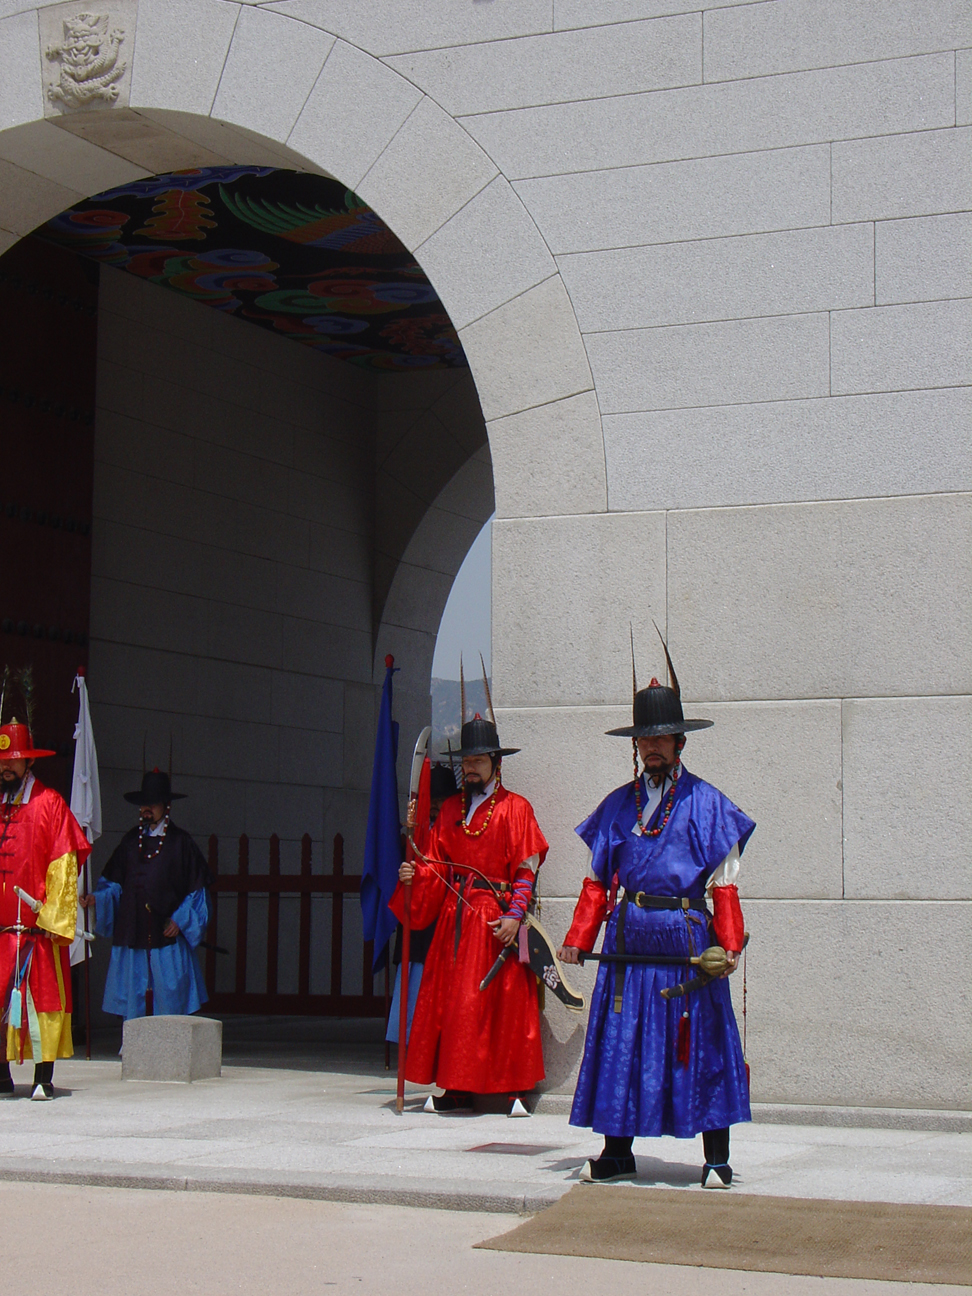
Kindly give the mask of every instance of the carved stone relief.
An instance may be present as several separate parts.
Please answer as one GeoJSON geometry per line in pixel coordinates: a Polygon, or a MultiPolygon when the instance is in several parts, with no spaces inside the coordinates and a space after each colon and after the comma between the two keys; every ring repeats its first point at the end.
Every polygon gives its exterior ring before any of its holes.
{"type": "Polygon", "coordinates": [[[130,76],[137,11],[137,0],[112,0],[94,9],[85,8],[82,2],[52,6],[39,10],[41,49],[45,95],[45,115],[52,116],[128,105],[130,76]]]}

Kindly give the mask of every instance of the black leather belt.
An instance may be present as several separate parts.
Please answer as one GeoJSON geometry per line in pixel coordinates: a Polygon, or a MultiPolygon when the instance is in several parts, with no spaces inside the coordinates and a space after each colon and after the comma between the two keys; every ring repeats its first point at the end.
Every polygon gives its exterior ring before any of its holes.
{"type": "Polygon", "coordinates": [[[686,910],[706,911],[706,902],[704,898],[654,896],[648,895],[642,891],[630,893],[630,899],[637,907],[645,909],[686,910]]]}
{"type": "MultiPolygon", "coordinates": [[[[648,895],[642,891],[632,892],[625,890],[619,906],[616,930],[616,952],[622,956],[625,952],[625,935],[624,928],[627,905],[633,902],[638,908],[670,910],[686,912],[690,910],[707,912],[705,898],[658,896],[648,895]]],[[[614,1013],[620,1013],[622,1009],[625,969],[620,965],[615,967],[614,974],[615,978],[614,1013]]]]}
{"type": "Polygon", "coordinates": [[[17,925],[0,927],[0,934],[38,935],[39,936],[50,934],[41,929],[36,927],[28,927],[17,925]]]}

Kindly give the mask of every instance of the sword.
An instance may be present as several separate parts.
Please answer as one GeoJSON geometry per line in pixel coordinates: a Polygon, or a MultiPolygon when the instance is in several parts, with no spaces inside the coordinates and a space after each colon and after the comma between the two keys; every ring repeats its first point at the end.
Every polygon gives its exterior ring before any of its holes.
{"type": "MultiPolygon", "coordinates": [[[[546,931],[532,914],[527,913],[521,922],[521,936],[525,928],[527,961],[531,969],[570,1011],[582,1012],[585,1006],[585,999],[565,979],[562,966],[556,954],[554,945],[546,931]]],[[[504,947],[480,984],[480,992],[485,990],[517,947],[515,943],[504,947]]]]}
{"type": "MultiPolygon", "coordinates": [[[[404,1110],[405,1080],[408,1028],[408,995],[411,925],[411,882],[405,882],[404,887],[404,910],[400,988],[398,1061],[396,1096],[396,1112],[401,1115],[404,1110]]],[[[431,727],[427,726],[420,732],[414,748],[410,775],[409,800],[406,821],[406,860],[411,862],[416,856],[415,834],[417,811],[420,800],[425,801],[421,794],[423,779],[428,790],[430,774],[428,751],[431,727]]],[[[424,826],[428,825],[428,814],[426,809],[424,826]]]]}
{"type": "Polygon", "coordinates": [[[18,885],[14,885],[13,890],[20,900],[28,906],[35,914],[39,913],[43,906],[41,902],[37,900],[18,885]]]}

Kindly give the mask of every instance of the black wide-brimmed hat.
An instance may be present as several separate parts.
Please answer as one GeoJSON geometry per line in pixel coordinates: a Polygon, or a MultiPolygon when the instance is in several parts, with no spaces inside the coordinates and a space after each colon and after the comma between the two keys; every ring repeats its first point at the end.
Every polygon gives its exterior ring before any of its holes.
{"type": "Polygon", "coordinates": [[[711,727],[714,722],[706,719],[684,719],[679,695],[674,689],[661,685],[654,677],[649,686],[635,693],[633,704],[633,722],[631,726],[613,729],[607,732],[610,736],[642,737],[671,734],[679,734],[711,727]]]}
{"type": "Polygon", "coordinates": [[[184,799],[186,794],[172,792],[169,775],[156,769],[143,774],[141,789],[123,794],[126,801],[137,806],[143,806],[160,804],[167,805],[177,799],[184,799]]]}
{"type": "Polygon", "coordinates": [[[680,687],[666,642],[656,623],[655,627],[664,650],[671,687],[663,685],[654,676],[647,688],[638,690],[632,631],[631,636],[632,682],[633,696],[633,725],[605,731],[609,736],[644,737],[686,733],[711,727],[715,722],[708,719],[684,719],[680,696],[680,687]]]}
{"type": "Polygon", "coordinates": [[[496,755],[501,757],[517,753],[522,749],[501,747],[495,722],[485,719],[477,712],[473,719],[462,724],[460,736],[460,748],[452,754],[460,758],[482,755],[496,755]]]}

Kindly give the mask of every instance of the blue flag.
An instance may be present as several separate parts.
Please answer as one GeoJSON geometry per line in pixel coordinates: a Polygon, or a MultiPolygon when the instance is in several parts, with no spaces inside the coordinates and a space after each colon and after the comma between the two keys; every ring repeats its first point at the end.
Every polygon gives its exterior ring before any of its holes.
{"type": "Polygon", "coordinates": [[[392,718],[394,659],[390,655],[385,658],[386,670],[377,730],[360,898],[363,917],[364,939],[374,941],[373,970],[382,965],[389,938],[397,929],[397,920],[387,907],[398,883],[398,872],[402,857],[396,766],[398,738],[398,726],[392,718]]]}

